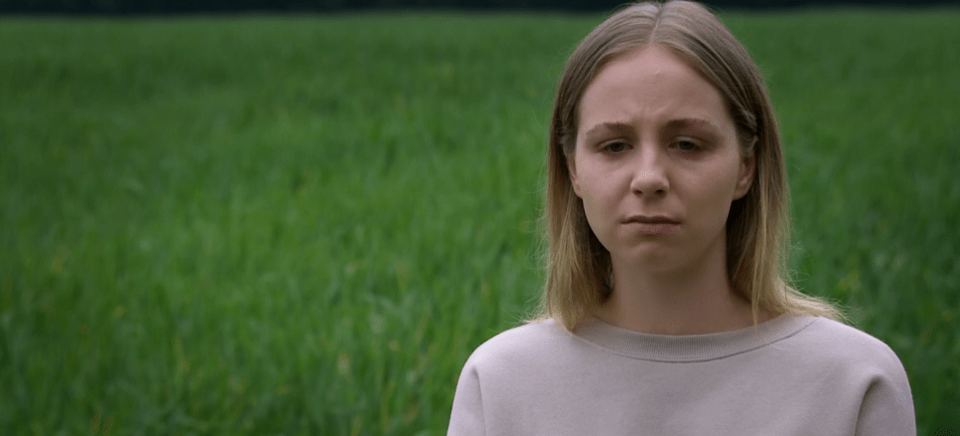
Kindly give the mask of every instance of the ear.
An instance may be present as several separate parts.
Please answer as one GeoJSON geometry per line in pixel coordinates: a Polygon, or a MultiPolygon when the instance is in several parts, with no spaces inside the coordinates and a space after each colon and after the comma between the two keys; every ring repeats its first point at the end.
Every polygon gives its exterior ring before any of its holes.
{"type": "Polygon", "coordinates": [[[568,173],[572,187],[574,191],[577,196],[582,198],[580,185],[579,185],[574,158],[572,155],[565,157],[568,173]]]}
{"type": "MultiPolygon", "coordinates": [[[[735,191],[734,200],[739,199],[746,195],[749,191],[752,185],[756,168],[756,161],[755,144],[751,147],[752,151],[749,156],[745,156],[741,158],[741,162],[740,169],[735,191]]],[[[756,142],[756,138],[754,138],[754,142],[756,142]]]]}

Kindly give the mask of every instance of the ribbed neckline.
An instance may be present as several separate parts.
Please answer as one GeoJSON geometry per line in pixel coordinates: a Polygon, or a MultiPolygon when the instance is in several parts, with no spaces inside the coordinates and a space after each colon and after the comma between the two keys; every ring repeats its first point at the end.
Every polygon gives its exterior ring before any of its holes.
{"type": "Polygon", "coordinates": [[[815,322],[818,318],[806,316],[782,315],[778,317],[748,328],[724,332],[698,335],[668,335],[646,334],[620,328],[606,323],[596,318],[591,318],[578,327],[574,335],[579,338],[608,351],[630,358],[662,362],[697,362],[721,359],[748,352],[771,344],[789,337],[815,322]]]}

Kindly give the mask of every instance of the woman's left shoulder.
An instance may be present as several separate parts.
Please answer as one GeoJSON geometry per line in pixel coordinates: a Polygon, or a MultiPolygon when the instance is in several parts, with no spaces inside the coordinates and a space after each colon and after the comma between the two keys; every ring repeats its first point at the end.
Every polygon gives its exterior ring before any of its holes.
{"type": "Polygon", "coordinates": [[[855,327],[830,319],[821,317],[812,319],[812,322],[795,336],[794,341],[801,349],[812,351],[811,355],[847,366],[855,365],[861,369],[873,368],[886,372],[892,372],[899,375],[904,373],[902,363],[893,350],[883,341],[855,327]]]}
{"type": "Polygon", "coordinates": [[[910,384],[904,367],[894,351],[884,342],[857,328],[827,318],[812,318],[807,326],[795,334],[791,341],[800,353],[794,355],[811,374],[815,374],[825,390],[842,397],[852,394],[858,399],[856,435],[916,435],[915,415],[910,384]]]}

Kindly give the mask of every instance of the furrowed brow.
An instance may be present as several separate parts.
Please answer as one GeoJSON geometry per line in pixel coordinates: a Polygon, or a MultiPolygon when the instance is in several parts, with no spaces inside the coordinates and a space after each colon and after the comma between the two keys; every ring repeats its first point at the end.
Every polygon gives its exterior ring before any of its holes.
{"type": "Polygon", "coordinates": [[[593,126],[584,133],[584,138],[590,138],[608,133],[613,133],[624,134],[632,131],[632,127],[630,124],[623,122],[604,122],[593,126]]]}
{"type": "Polygon", "coordinates": [[[716,125],[706,119],[698,118],[682,118],[671,120],[667,123],[666,127],[670,129],[678,129],[691,127],[694,128],[705,129],[711,132],[719,132],[720,130],[716,125]]]}

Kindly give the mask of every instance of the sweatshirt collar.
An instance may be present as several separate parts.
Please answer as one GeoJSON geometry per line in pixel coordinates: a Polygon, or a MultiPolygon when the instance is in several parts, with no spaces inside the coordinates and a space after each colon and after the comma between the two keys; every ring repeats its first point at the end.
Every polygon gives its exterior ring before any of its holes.
{"type": "Polygon", "coordinates": [[[576,329],[574,335],[580,339],[619,355],[638,359],[663,362],[700,362],[721,359],[749,352],[790,337],[815,322],[818,318],[814,317],[785,314],[754,326],[736,330],[710,334],[690,335],[668,335],[646,334],[620,328],[606,323],[592,316],[576,329]]]}

